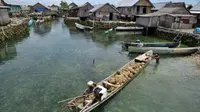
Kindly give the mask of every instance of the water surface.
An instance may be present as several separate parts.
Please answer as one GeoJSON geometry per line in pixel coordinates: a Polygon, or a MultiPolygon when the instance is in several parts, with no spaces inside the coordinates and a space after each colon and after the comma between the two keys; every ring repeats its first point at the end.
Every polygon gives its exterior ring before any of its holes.
{"type": "MultiPolygon", "coordinates": [[[[97,82],[108,76],[136,56],[136,54],[128,55],[127,53],[121,52],[121,41],[134,41],[138,39],[149,42],[164,41],[153,37],[144,37],[140,35],[106,35],[103,31],[99,31],[94,34],[79,32],[73,28],[70,28],[64,24],[62,19],[57,19],[52,22],[31,28],[29,37],[4,43],[0,49],[0,112],[57,112],[63,105],[56,104],[58,101],[78,95],[86,88],[87,81],[92,80],[97,82]],[[93,60],[95,60],[95,64],[93,64],[93,60]]],[[[186,58],[167,56],[162,56],[159,66],[153,60],[150,65],[134,80],[121,91],[107,102],[94,111],[97,112],[199,112],[200,108],[200,73],[195,65],[186,58]]]]}

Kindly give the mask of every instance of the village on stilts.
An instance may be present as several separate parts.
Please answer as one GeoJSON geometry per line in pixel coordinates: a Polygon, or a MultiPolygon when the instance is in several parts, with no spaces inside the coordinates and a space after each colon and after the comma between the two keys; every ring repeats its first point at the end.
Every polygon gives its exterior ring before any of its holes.
{"type": "Polygon", "coordinates": [[[1,99],[0,112],[104,112],[188,112],[199,112],[200,106],[200,91],[199,87],[200,83],[200,2],[194,0],[188,1],[178,1],[173,0],[169,1],[149,0],[110,0],[106,1],[84,0],[81,1],[71,0],[0,0],[0,93],[1,99]]]}

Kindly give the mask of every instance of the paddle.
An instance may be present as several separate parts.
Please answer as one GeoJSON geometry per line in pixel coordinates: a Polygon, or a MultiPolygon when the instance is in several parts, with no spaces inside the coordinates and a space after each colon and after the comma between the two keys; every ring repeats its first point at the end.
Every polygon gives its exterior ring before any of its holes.
{"type": "Polygon", "coordinates": [[[91,94],[81,95],[76,97],[72,97],[58,102],[58,104],[65,102],[70,100],[75,99],[86,96],[93,94],[94,93],[89,93],[91,94]]]}

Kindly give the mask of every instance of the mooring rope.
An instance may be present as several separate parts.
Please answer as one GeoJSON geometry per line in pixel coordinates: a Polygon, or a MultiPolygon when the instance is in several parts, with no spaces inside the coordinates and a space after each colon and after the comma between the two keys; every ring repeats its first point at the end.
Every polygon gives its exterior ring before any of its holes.
{"type": "Polygon", "coordinates": [[[4,28],[2,26],[2,32],[5,37],[8,38],[8,37],[4,31],[4,28]]]}

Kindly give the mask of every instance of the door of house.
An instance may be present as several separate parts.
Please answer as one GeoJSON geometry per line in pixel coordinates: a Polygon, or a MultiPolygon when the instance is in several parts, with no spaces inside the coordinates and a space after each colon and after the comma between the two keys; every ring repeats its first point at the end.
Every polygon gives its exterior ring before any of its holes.
{"type": "Polygon", "coordinates": [[[110,13],[109,18],[109,20],[113,20],[113,13],[110,13]]]}

